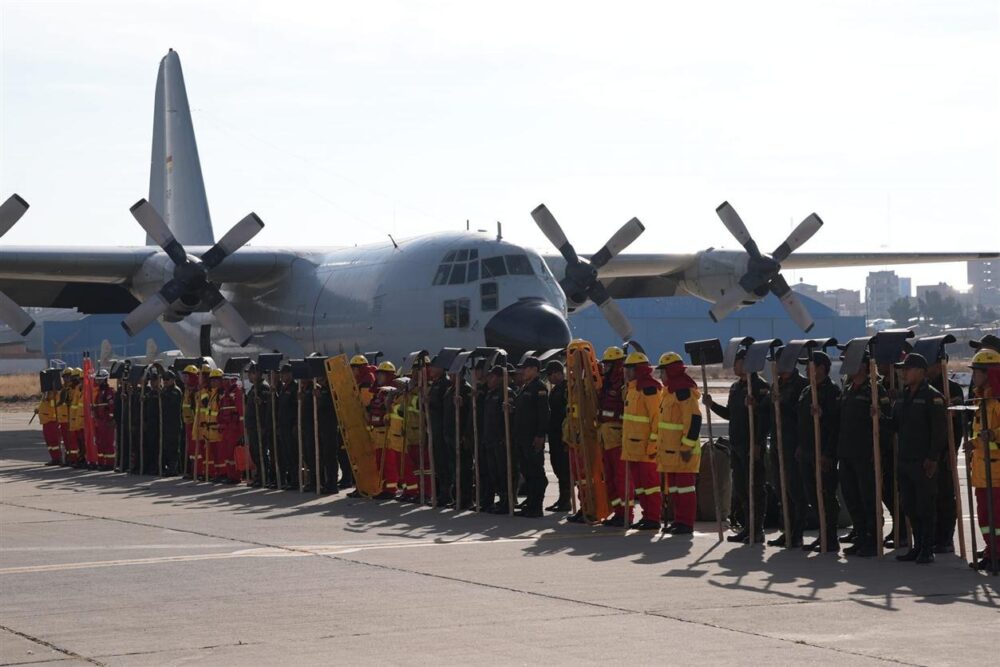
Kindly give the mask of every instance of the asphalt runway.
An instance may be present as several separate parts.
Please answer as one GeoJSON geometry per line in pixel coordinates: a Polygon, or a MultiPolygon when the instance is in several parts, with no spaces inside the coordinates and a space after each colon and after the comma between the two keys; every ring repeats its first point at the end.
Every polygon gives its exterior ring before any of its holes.
{"type": "Polygon", "coordinates": [[[40,429],[25,426],[28,413],[0,413],[0,663],[5,664],[470,664],[582,663],[683,664],[995,664],[1000,626],[1000,579],[972,572],[957,556],[940,557],[932,566],[828,556],[716,542],[713,524],[701,524],[692,539],[563,524],[556,515],[532,521],[351,499],[47,467],[40,429]]]}

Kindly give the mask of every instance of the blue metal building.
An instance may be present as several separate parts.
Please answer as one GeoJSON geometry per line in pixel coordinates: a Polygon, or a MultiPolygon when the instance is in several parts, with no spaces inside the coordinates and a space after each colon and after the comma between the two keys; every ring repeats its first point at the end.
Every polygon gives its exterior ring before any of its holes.
{"type": "Polygon", "coordinates": [[[100,355],[102,340],[108,340],[112,346],[113,358],[119,359],[131,356],[141,356],[146,354],[147,339],[153,339],[159,350],[175,349],[176,345],[170,340],[158,322],[153,323],[134,338],[130,338],[121,325],[121,314],[90,315],[74,321],[48,321],[43,324],[43,353],[46,359],[60,359],[73,366],[81,366],[84,352],[89,352],[93,359],[97,359],[100,355]]]}
{"type": "MultiPolygon", "coordinates": [[[[683,343],[687,341],[719,337],[723,342],[735,336],[751,336],[756,339],[779,338],[785,341],[807,337],[833,337],[845,341],[865,334],[865,318],[860,316],[854,317],[841,316],[823,304],[803,296],[799,296],[817,324],[809,334],[804,334],[789,318],[776,297],[770,295],[758,304],[741,309],[719,323],[713,323],[708,314],[710,304],[695,297],[654,298],[623,300],[618,302],[635,329],[634,338],[653,356],[672,350],[683,354],[683,343]]],[[[592,341],[599,354],[605,346],[621,344],[597,308],[592,306],[570,315],[570,326],[574,337],[592,341]]]]}

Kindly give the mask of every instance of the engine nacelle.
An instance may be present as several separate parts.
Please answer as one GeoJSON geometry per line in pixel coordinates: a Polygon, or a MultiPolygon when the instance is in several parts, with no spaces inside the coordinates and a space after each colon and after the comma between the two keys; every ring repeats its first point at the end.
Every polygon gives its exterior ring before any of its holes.
{"type": "Polygon", "coordinates": [[[678,284],[682,289],[692,295],[714,303],[733,287],[738,288],[738,281],[747,270],[748,256],[744,251],[734,251],[709,249],[698,253],[697,258],[693,265],[685,270],[678,284]]]}

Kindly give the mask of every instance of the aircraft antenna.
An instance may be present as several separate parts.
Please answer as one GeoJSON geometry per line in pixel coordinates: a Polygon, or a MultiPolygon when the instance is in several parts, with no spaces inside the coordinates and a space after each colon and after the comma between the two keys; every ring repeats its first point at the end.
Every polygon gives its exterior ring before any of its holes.
{"type": "Polygon", "coordinates": [[[387,235],[390,239],[395,249],[398,249],[398,243],[396,242],[391,234],[387,234],[387,235]]]}
{"type": "Polygon", "coordinates": [[[499,221],[497,221],[497,241],[502,241],[502,223],[499,221]]]}

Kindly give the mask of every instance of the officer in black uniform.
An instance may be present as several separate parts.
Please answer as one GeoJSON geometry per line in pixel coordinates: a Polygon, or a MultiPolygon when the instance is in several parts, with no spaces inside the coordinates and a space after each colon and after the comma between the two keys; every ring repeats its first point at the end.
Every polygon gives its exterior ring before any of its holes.
{"type": "Polygon", "coordinates": [[[556,502],[545,509],[551,512],[568,512],[571,508],[571,485],[569,465],[569,454],[563,439],[563,424],[566,417],[568,401],[564,366],[559,361],[553,360],[546,363],[545,372],[550,385],[549,398],[549,421],[547,430],[550,464],[557,478],[559,487],[559,495],[556,502]]]}
{"type": "Polygon", "coordinates": [[[485,377],[485,394],[477,401],[482,411],[482,427],[480,431],[481,449],[481,485],[480,501],[482,511],[505,515],[509,510],[505,440],[505,426],[503,410],[503,370],[501,366],[494,366],[485,377]]]}
{"type": "MultiPolygon", "coordinates": [[[[954,553],[954,533],[957,520],[956,513],[954,478],[952,471],[952,461],[949,451],[946,446],[942,451],[939,462],[937,478],[936,512],[933,553],[954,553]]],[[[931,364],[929,359],[927,376],[931,386],[944,395],[944,381],[940,359],[931,364]]],[[[964,412],[951,412],[950,415],[956,451],[960,445],[965,428],[964,412]]],[[[960,384],[948,378],[948,389],[951,406],[964,404],[964,393],[960,384]]]]}
{"type": "Polygon", "coordinates": [[[309,379],[298,379],[297,384],[297,397],[301,399],[302,413],[300,426],[303,452],[304,482],[307,488],[314,490],[316,470],[315,461],[315,440],[313,402],[313,381],[309,379]]]}
{"type": "MultiPolygon", "coordinates": [[[[459,379],[459,420],[461,456],[460,469],[456,467],[456,478],[461,479],[462,498],[463,510],[474,505],[472,444],[473,440],[471,417],[471,400],[472,386],[465,380],[463,371],[459,379]]],[[[445,408],[443,431],[447,455],[455,467],[455,442],[456,434],[454,386],[454,378],[449,382],[443,401],[445,408]]]]}
{"type": "Polygon", "coordinates": [[[896,556],[898,561],[913,561],[922,564],[934,562],[935,518],[935,499],[938,485],[939,463],[943,451],[947,446],[947,419],[943,395],[929,384],[927,377],[928,362],[921,354],[910,353],[898,366],[903,369],[904,390],[893,406],[891,426],[899,436],[899,452],[897,467],[902,507],[912,529],[912,545],[907,553],[896,556]]]}
{"type": "MultiPolygon", "coordinates": [[[[814,351],[811,356],[815,366],[820,424],[820,448],[821,482],[827,532],[827,552],[839,552],[837,524],[839,513],[839,503],[836,493],[838,479],[837,470],[837,452],[839,424],[839,404],[840,390],[829,376],[832,361],[824,351],[814,351]]],[[[797,414],[797,426],[798,430],[796,460],[800,466],[800,473],[810,502],[818,511],[819,501],[815,479],[815,445],[811,387],[807,385],[800,396],[797,414]]],[[[821,551],[822,544],[820,535],[813,544],[802,546],[806,551],[821,551]]]]}
{"type": "Polygon", "coordinates": [[[454,482],[454,448],[449,451],[444,432],[445,421],[449,412],[447,408],[451,406],[446,403],[445,396],[450,386],[450,382],[444,370],[432,364],[427,367],[428,379],[428,410],[430,425],[430,433],[433,449],[437,505],[445,508],[453,503],[452,490],[454,482]]]}
{"type": "Polygon", "coordinates": [[[177,385],[175,372],[166,370],[163,377],[163,386],[161,390],[161,403],[163,415],[163,456],[164,470],[162,474],[171,476],[180,474],[180,463],[183,459],[185,445],[182,412],[183,393],[177,385]]]}
{"type": "Polygon", "coordinates": [[[320,460],[320,469],[319,473],[322,493],[337,494],[339,489],[353,487],[353,475],[349,478],[342,478],[339,484],[337,480],[338,472],[338,455],[340,451],[346,452],[342,445],[338,425],[337,417],[327,376],[323,374],[316,378],[316,386],[314,390],[317,394],[317,424],[319,432],[320,460]]]}
{"type": "Polygon", "coordinates": [[[276,412],[279,466],[284,479],[280,481],[283,488],[297,488],[298,482],[298,399],[297,388],[292,376],[292,369],[291,364],[286,362],[281,365],[279,371],[279,384],[276,389],[276,412]]]}
{"type": "MultiPolygon", "coordinates": [[[[748,409],[748,393],[746,375],[743,369],[746,347],[736,354],[732,371],[738,379],[730,385],[727,405],[723,406],[714,402],[709,394],[705,394],[702,400],[715,414],[729,421],[729,438],[731,450],[732,488],[735,513],[742,528],[737,534],[728,536],[726,541],[740,543],[749,542],[749,495],[750,429],[748,409]]],[[[763,542],[763,530],[765,510],[765,481],[763,452],[767,436],[771,429],[771,417],[770,390],[768,384],[756,373],[752,373],[750,394],[754,411],[756,452],[754,466],[754,485],[755,543],[763,542]]]]}
{"type": "MultiPolygon", "coordinates": [[[[849,378],[839,398],[840,421],[836,453],[839,463],[839,479],[844,500],[853,522],[854,544],[844,550],[845,555],[856,555],[868,558],[876,555],[876,540],[881,539],[875,517],[877,501],[881,510],[881,503],[875,496],[874,454],[872,424],[872,396],[867,354],[857,372],[849,378]]],[[[890,415],[890,401],[884,389],[880,385],[877,389],[878,414],[885,431],[890,415]]]]}
{"type": "Polygon", "coordinates": [[[537,518],[543,516],[542,508],[545,490],[548,482],[544,466],[544,448],[546,435],[549,427],[549,391],[539,377],[541,366],[537,357],[527,357],[523,361],[519,370],[521,388],[514,401],[514,409],[512,429],[513,447],[518,456],[521,471],[525,478],[526,496],[525,507],[518,512],[518,516],[537,518]]]}
{"type": "Polygon", "coordinates": [[[251,486],[258,487],[269,482],[273,484],[274,480],[269,480],[273,466],[271,462],[271,437],[270,386],[259,371],[255,361],[246,366],[247,377],[251,384],[246,394],[246,405],[244,416],[248,440],[247,444],[256,472],[251,486]],[[263,460],[259,457],[263,453],[263,460]]]}
{"type": "MultiPolygon", "coordinates": [[[[772,401],[779,400],[781,409],[781,430],[786,482],[788,486],[787,495],[792,533],[791,537],[782,535],[767,542],[769,546],[785,547],[787,538],[791,540],[788,546],[801,547],[803,542],[803,533],[807,524],[809,513],[809,505],[803,478],[795,457],[797,446],[797,418],[798,402],[803,390],[808,385],[808,381],[796,368],[792,371],[778,374],[778,397],[772,396],[772,401]]],[[[778,424],[772,424],[771,435],[770,463],[774,471],[778,471],[777,432],[778,424]]],[[[773,475],[777,482],[777,492],[781,494],[780,475],[773,475]]],[[[779,359],[784,347],[778,350],[779,359]]]]}
{"type": "Polygon", "coordinates": [[[148,475],[160,475],[157,471],[160,441],[160,422],[159,397],[161,388],[159,367],[150,370],[147,376],[147,383],[142,392],[143,411],[142,468],[139,474],[148,475]]]}

